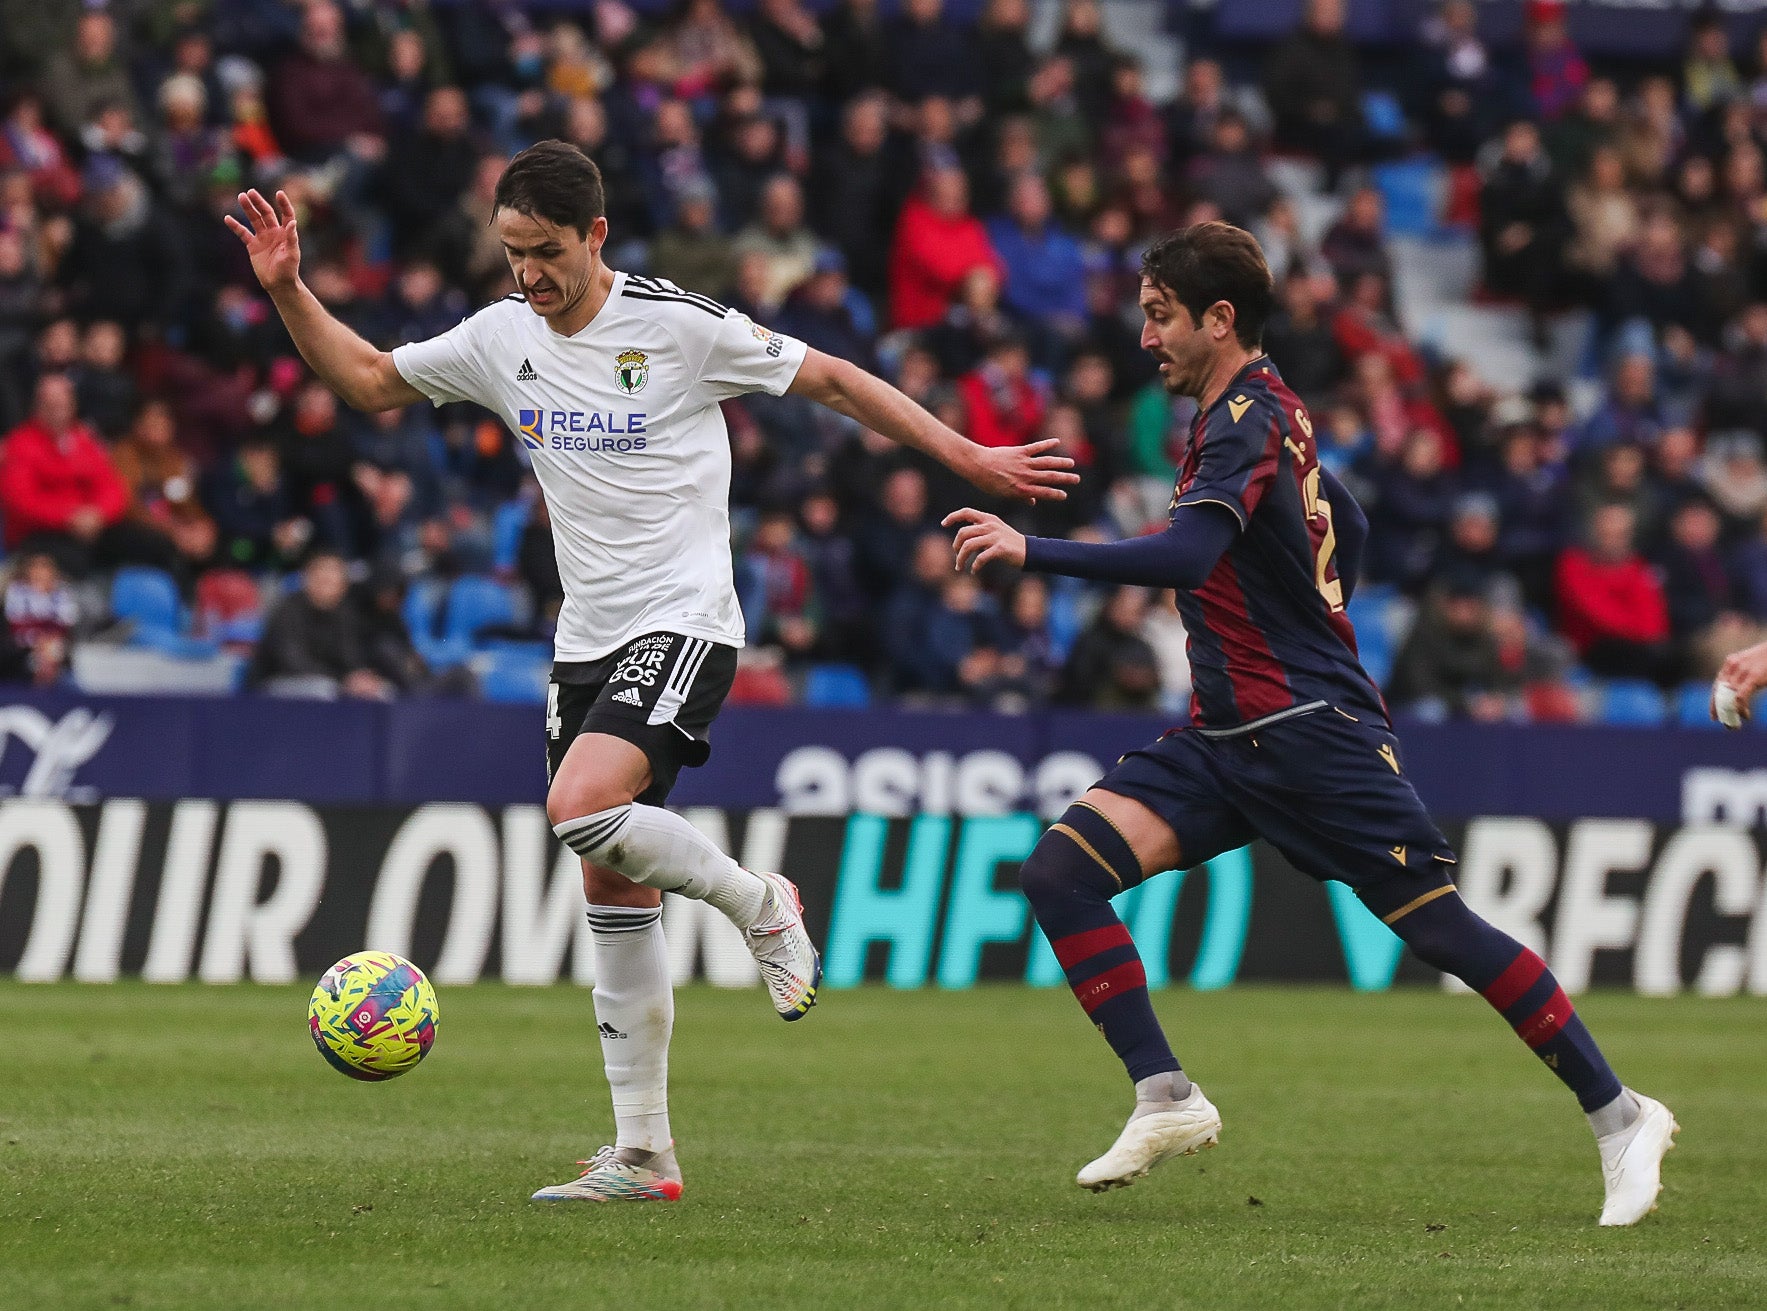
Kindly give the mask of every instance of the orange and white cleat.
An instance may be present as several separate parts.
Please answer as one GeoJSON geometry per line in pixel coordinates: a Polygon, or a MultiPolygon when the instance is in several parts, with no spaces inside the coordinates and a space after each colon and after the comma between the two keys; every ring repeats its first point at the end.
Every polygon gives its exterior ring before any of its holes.
{"type": "Polygon", "coordinates": [[[586,1168],[578,1178],[569,1182],[544,1188],[532,1194],[531,1200],[548,1202],[565,1201],[607,1202],[624,1201],[676,1201],[683,1192],[682,1178],[672,1145],[661,1152],[651,1152],[636,1148],[603,1147],[588,1161],[577,1162],[586,1168]]]}

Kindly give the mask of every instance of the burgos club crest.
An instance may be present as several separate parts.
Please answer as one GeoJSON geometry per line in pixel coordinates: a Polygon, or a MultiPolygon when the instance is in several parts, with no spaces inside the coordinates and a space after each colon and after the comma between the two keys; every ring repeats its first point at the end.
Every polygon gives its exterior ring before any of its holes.
{"type": "Polygon", "coordinates": [[[634,395],[643,390],[648,380],[648,355],[641,350],[629,349],[616,356],[615,383],[624,394],[634,395]]]}

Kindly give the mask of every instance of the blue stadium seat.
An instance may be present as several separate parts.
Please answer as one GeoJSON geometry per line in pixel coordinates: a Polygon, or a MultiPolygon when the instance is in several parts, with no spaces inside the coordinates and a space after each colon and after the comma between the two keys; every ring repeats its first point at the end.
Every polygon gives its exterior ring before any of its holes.
{"type": "Polygon", "coordinates": [[[516,616],[515,600],[508,587],[490,578],[478,576],[466,576],[455,580],[447,596],[442,636],[451,640],[471,643],[479,631],[490,626],[514,624],[516,616]]]}
{"type": "Polygon", "coordinates": [[[550,654],[536,658],[533,652],[510,645],[493,650],[480,680],[481,693],[487,701],[510,704],[542,704],[546,701],[550,654]]]}
{"type": "Polygon", "coordinates": [[[1663,695],[1655,685],[1641,680],[1615,680],[1607,684],[1601,700],[1601,718],[1603,723],[1616,726],[1653,727],[1661,726],[1667,720],[1668,710],[1663,695]]]}
{"type": "Polygon", "coordinates": [[[532,504],[526,500],[516,500],[499,505],[493,514],[491,524],[493,566],[499,570],[513,570],[516,564],[522,535],[532,514],[532,504]]]}
{"type": "Polygon", "coordinates": [[[1397,653],[1396,648],[1385,625],[1376,621],[1365,625],[1358,624],[1356,628],[1359,657],[1365,670],[1378,686],[1384,687],[1391,677],[1397,653]]]}
{"type": "Polygon", "coordinates": [[[1710,710],[1711,685],[1704,682],[1689,682],[1681,686],[1676,694],[1675,717],[1677,723],[1686,728],[1716,729],[1722,727],[1711,717],[1710,710]]]}
{"type": "Polygon", "coordinates": [[[403,602],[402,613],[407,627],[414,639],[435,637],[437,629],[437,618],[444,590],[442,584],[432,579],[412,583],[408,588],[403,602]]]}
{"type": "Polygon", "coordinates": [[[471,645],[465,641],[414,634],[413,639],[414,647],[432,671],[451,669],[465,663],[473,653],[471,645]]]}
{"type": "Polygon", "coordinates": [[[804,705],[824,708],[844,708],[863,709],[871,705],[871,690],[865,675],[858,667],[845,664],[824,664],[812,666],[808,671],[803,690],[804,705]]]}
{"type": "Polygon", "coordinates": [[[1371,137],[1391,141],[1402,139],[1406,132],[1406,124],[1403,110],[1397,97],[1391,92],[1379,89],[1372,89],[1363,93],[1361,102],[1364,124],[1371,137]]]}
{"type": "Polygon", "coordinates": [[[129,566],[118,570],[111,587],[110,606],[114,618],[131,622],[138,633],[153,631],[176,634],[183,629],[182,605],[176,585],[170,575],[159,569],[141,566],[129,566]]]}
{"type": "Polygon", "coordinates": [[[1373,183],[1382,196],[1388,235],[1426,237],[1436,233],[1445,181],[1444,169],[1433,157],[1423,157],[1379,164],[1373,170],[1373,183]]]}

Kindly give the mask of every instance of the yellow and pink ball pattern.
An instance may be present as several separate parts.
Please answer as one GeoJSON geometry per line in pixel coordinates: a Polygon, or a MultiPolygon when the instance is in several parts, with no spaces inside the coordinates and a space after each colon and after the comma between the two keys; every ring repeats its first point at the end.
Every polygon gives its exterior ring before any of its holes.
{"type": "Polygon", "coordinates": [[[325,971],[310,1000],[309,1027],[318,1052],[338,1071],[358,1080],[379,1081],[395,1077],[415,1067],[433,1046],[439,1015],[434,987],[416,966],[393,953],[368,951],[347,956],[325,971]]]}

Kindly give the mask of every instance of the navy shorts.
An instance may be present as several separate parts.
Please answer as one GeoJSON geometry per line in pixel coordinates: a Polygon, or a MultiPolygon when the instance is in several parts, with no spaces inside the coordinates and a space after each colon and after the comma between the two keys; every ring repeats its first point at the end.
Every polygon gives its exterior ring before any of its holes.
{"type": "Polygon", "coordinates": [[[1247,730],[1218,735],[1194,728],[1175,730],[1146,748],[1129,753],[1098,783],[1099,788],[1139,801],[1157,814],[1177,835],[1182,866],[1189,869],[1262,836],[1298,869],[1312,877],[1364,888],[1404,873],[1444,876],[1456,857],[1405,776],[1397,741],[1387,723],[1325,706],[1247,730]]]}

